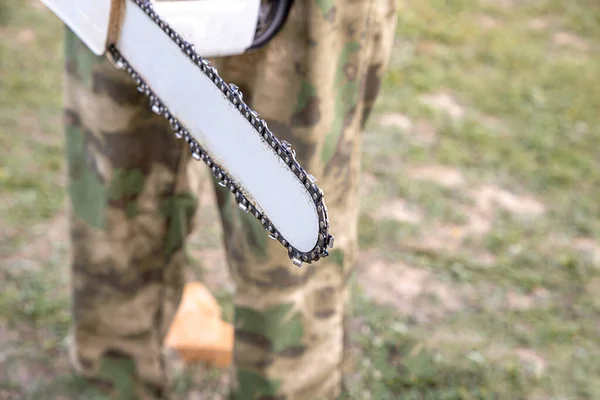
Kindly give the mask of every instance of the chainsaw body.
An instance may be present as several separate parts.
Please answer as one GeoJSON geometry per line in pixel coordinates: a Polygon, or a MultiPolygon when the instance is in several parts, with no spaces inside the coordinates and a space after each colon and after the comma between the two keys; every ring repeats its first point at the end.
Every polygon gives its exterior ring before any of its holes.
{"type": "MultiPolygon", "coordinates": [[[[204,57],[216,57],[242,54],[254,45],[259,19],[259,12],[261,8],[261,0],[193,0],[189,1],[160,1],[154,3],[154,8],[161,17],[189,42],[194,44],[197,53],[204,57]]],[[[98,56],[105,54],[111,0],[40,0],[49,8],[98,56]]]]}

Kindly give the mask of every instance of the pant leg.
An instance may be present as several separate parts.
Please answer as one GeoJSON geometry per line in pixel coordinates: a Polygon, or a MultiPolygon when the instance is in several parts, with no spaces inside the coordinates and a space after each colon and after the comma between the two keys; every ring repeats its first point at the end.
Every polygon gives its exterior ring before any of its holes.
{"type": "Polygon", "coordinates": [[[258,111],[280,138],[289,141],[296,150],[299,161],[320,180],[319,184],[325,191],[331,222],[331,231],[336,237],[336,244],[329,257],[313,265],[294,268],[280,244],[270,240],[261,225],[250,216],[235,210],[227,190],[216,188],[224,230],[224,240],[231,272],[237,288],[235,299],[234,398],[251,400],[271,398],[291,400],[335,399],[341,391],[345,315],[348,283],[357,250],[357,227],[361,129],[375,101],[389,57],[395,26],[395,1],[307,0],[295,2],[284,30],[265,48],[245,55],[215,60],[215,66],[225,79],[238,85],[249,103],[258,111]]]}
{"type": "Polygon", "coordinates": [[[166,397],[167,380],[161,345],[180,298],[183,284],[182,266],[184,262],[183,243],[189,232],[197,201],[189,189],[186,171],[189,155],[184,143],[175,139],[167,121],[151,112],[145,97],[136,90],[126,73],[117,70],[103,57],[96,57],[72,32],[66,31],[65,106],[64,111],[69,182],[72,265],[73,326],[70,338],[70,358],[77,372],[102,387],[119,394],[122,399],[152,399],[166,397]]]}

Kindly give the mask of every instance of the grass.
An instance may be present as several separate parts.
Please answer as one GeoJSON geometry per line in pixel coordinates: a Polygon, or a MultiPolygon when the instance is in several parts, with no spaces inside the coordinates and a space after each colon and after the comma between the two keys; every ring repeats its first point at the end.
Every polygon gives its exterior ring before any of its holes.
{"type": "Polygon", "coordinates": [[[0,4],[0,24],[0,91],[0,146],[3,150],[0,156],[0,185],[3,189],[0,195],[0,221],[17,230],[22,226],[47,220],[56,214],[63,206],[64,195],[57,178],[63,169],[62,138],[60,131],[61,83],[62,49],[61,30],[57,19],[48,18],[48,13],[41,10],[39,3],[33,8],[33,1],[23,4],[2,0],[0,4]]]}
{"type": "MultiPolygon", "coordinates": [[[[361,254],[354,307],[353,352],[358,364],[349,375],[349,399],[600,399],[600,344],[598,338],[600,274],[600,151],[600,91],[594,89],[600,70],[600,5],[590,0],[537,0],[528,2],[476,0],[405,0],[401,2],[394,53],[378,106],[364,137],[364,171],[371,188],[365,192],[360,227],[361,254]],[[378,298],[377,293],[388,290],[366,273],[372,259],[385,263],[387,278],[400,282],[396,300],[378,298]],[[443,179],[416,179],[410,169],[425,165],[452,171],[464,177],[464,183],[449,186],[443,179]],[[376,213],[400,198],[420,213],[418,223],[376,213]],[[385,124],[382,115],[400,116],[410,124],[385,124]],[[413,282],[406,270],[428,274],[426,283],[413,282]],[[470,226],[479,220],[487,223],[477,231],[470,226]],[[535,201],[539,212],[522,208],[535,201]]],[[[33,398],[42,393],[74,397],[82,386],[67,373],[63,341],[69,325],[67,250],[64,240],[44,245],[44,234],[52,229],[65,205],[63,143],[60,123],[62,50],[60,24],[45,9],[30,0],[22,4],[0,0],[0,145],[4,151],[0,155],[0,269],[0,399],[5,392],[33,398]],[[28,383],[18,374],[18,370],[27,371],[28,383]]],[[[198,389],[196,375],[187,371],[176,382],[181,396],[198,389]]],[[[223,389],[218,372],[201,370],[205,388],[223,389]]],[[[191,248],[199,252],[219,245],[207,237],[198,237],[191,248]]],[[[224,290],[216,296],[229,311],[232,297],[224,290]]]]}

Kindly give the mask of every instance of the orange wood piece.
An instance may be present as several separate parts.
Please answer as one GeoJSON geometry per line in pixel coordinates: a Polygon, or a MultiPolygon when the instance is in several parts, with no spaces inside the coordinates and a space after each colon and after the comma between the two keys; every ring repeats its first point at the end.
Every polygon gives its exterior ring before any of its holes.
{"type": "Polygon", "coordinates": [[[233,325],[222,321],[220,305],[203,284],[196,282],[185,284],[182,299],[165,340],[165,345],[175,349],[185,362],[202,362],[214,365],[218,367],[226,367],[231,364],[234,334],[233,325]]]}

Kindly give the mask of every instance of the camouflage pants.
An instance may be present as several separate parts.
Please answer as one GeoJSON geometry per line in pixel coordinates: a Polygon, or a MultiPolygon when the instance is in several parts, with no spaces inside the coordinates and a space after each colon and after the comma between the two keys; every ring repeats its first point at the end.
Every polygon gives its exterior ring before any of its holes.
{"type": "MultiPolygon", "coordinates": [[[[361,131],[377,97],[382,76],[388,61],[395,29],[395,0],[296,0],[285,27],[267,47],[243,55],[213,60],[223,78],[240,86],[248,103],[258,111],[280,138],[289,141],[297,151],[300,162],[315,175],[326,194],[336,246],[328,259],[298,269],[291,264],[283,247],[267,238],[265,230],[252,218],[236,209],[226,191],[215,185],[231,276],[236,283],[233,399],[335,399],[341,392],[345,313],[348,282],[357,249],[357,221],[361,131]]],[[[124,73],[113,68],[104,58],[95,57],[71,32],[66,33],[65,116],[71,209],[73,326],[70,350],[72,362],[80,374],[124,398],[168,398],[168,385],[161,344],[182,295],[185,241],[191,230],[197,200],[186,171],[190,158],[184,142],[175,139],[166,121],[150,112],[146,98],[140,95],[124,73]]]]}

